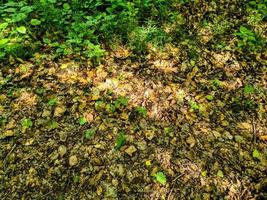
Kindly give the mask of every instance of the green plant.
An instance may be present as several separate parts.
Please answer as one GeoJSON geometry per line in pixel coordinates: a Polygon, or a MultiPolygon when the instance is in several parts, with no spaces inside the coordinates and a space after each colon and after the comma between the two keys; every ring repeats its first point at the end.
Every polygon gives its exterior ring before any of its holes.
{"type": "Polygon", "coordinates": [[[256,35],[253,31],[248,28],[244,26],[240,26],[239,31],[234,34],[238,37],[238,48],[245,49],[245,48],[249,48],[251,50],[257,50],[257,48],[260,48],[266,42],[263,39],[256,35]]]}
{"type": "Polygon", "coordinates": [[[58,101],[57,98],[53,98],[49,99],[49,100],[47,104],[50,106],[55,106],[56,105],[58,101]]]}
{"type": "Polygon", "coordinates": [[[51,120],[49,124],[49,128],[50,130],[58,128],[58,124],[55,120],[51,120]]]}
{"type": "Polygon", "coordinates": [[[165,185],[167,180],[165,174],[162,172],[157,172],[154,176],[158,182],[164,185],[165,185]]]}
{"type": "Polygon", "coordinates": [[[141,106],[139,106],[136,108],[136,112],[140,115],[144,117],[147,115],[147,109],[141,106]]]}
{"type": "Polygon", "coordinates": [[[244,94],[249,95],[249,94],[253,94],[255,91],[255,89],[253,85],[245,85],[244,92],[244,94]]]}
{"type": "Polygon", "coordinates": [[[33,124],[32,120],[28,118],[25,118],[21,120],[21,124],[23,128],[27,129],[31,127],[33,124]]]}
{"type": "Polygon", "coordinates": [[[84,133],[84,137],[87,139],[91,139],[94,135],[96,133],[97,129],[96,127],[92,127],[94,128],[87,129],[84,133]]]}
{"type": "Polygon", "coordinates": [[[214,96],[210,94],[206,96],[206,99],[210,101],[212,101],[214,98],[214,96]]]}
{"type": "Polygon", "coordinates": [[[87,122],[86,118],[82,117],[80,118],[79,119],[79,123],[81,126],[87,123],[87,122]]]}
{"type": "Polygon", "coordinates": [[[118,98],[114,103],[115,108],[119,108],[121,106],[127,106],[128,104],[128,98],[127,98],[123,96],[119,96],[118,98]]]}
{"type": "Polygon", "coordinates": [[[116,139],[115,150],[119,150],[125,143],[126,142],[126,138],[124,132],[120,132],[116,139]]]}
{"type": "Polygon", "coordinates": [[[200,109],[200,107],[198,103],[194,101],[190,101],[189,103],[191,112],[192,111],[196,111],[200,109]]]}
{"type": "Polygon", "coordinates": [[[221,87],[222,84],[220,80],[216,78],[216,79],[211,80],[211,82],[214,90],[215,89],[219,89],[217,88],[221,87]]]}

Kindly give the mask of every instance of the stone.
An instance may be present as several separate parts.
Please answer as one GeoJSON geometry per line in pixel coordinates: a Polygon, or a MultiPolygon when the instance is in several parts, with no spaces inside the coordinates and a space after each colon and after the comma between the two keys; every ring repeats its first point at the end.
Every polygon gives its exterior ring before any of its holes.
{"type": "Polygon", "coordinates": [[[59,146],[58,151],[59,155],[62,157],[66,154],[67,150],[67,149],[64,145],[60,145],[62,146],[59,146]]]}
{"type": "Polygon", "coordinates": [[[133,153],[137,151],[137,148],[136,150],[135,146],[132,145],[128,147],[125,151],[129,156],[132,156],[133,153]]]}
{"type": "Polygon", "coordinates": [[[190,146],[191,148],[195,145],[196,141],[194,137],[193,136],[189,136],[186,140],[186,141],[190,146]]]}
{"type": "Polygon", "coordinates": [[[70,156],[69,159],[69,164],[70,166],[74,166],[78,164],[78,159],[76,155],[72,155],[74,156],[70,156]]]}

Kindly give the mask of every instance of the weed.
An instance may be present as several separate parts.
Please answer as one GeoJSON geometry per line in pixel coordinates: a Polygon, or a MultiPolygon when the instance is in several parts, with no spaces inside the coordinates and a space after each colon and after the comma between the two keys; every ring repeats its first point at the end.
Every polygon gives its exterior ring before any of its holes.
{"type": "Polygon", "coordinates": [[[147,109],[141,106],[138,106],[136,109],[137,113],[142,116],[145,117],[147,114],[147,109]]]}
{"type": "Polygon", "coordinates": [[[190,110],[191,112],[196,111],[200,109],[200,107],[198,103],[194,101],[190,101],[189,103],[190,107],[190,110]]]}
{"type": "Polygon", "coordinates": [[[252,50],[254,51],[258,49],[262,46],[264,45],[265,41],[254,33],[253,31],[248,28],[244,26],[240,26],[239,32],[236,32],[235,34],[238,38],[238,45],[237,43],[238,48],[243,49],[247,48],[252,50]]]}
{"type": "Polygon", "coordinates": [[[244,94],[246,95],[253,94],[255,91],[255,89],[253,85],[246,85],[244,89],[244,94]]]}
{"type": "Polygon", "coordinates": [[[87,123],[87,122],[86,118],[82,117],[80,118],[79,119],[79,123],[81,126],[87,123]]]}
{"type": "Polygon", "coordinates": [[[94,135],[96,132],[97,128],[96,127],[92,127],[94,128],[91,128],[85,131],[84,133],[84,137],[87,139],[91,139],[94,135]]]}
{"type": "Polygon", "coordinates": [[[32,127],[33,123],[31,119],[27,118],[25,118],[21,120],[21,124],[24,129],[28,129],[28,128],[32,127]]]}
{"type": "Polygon", "coordinates": [[[212,101],[214,98],[214,96],[210,94],[206,96],[206,99],[210,101],[212,101]]]}
{"type": "Polygon", "coordinates": [[[127,106],[128,104],[128,98],[121,96],[118,97],[118,98],[114,103],[115,108],[120,108],[122,106],[127,106]]]}
{"type": "Polygon", "coordinates": [[[157,172],[154,176],[158,182],[162,184],[163,185],[165,185],[167,180],[165,174],[162,172],[157,172]]]}
{"type": "Polygon", "coordinates": [[[50,106],[55,106],[56,105],[58,101],[57,102],[57,98],[53,98],[49,100],[47,104],[50,106]]]}
{"type": "Polygon", "coordinates": [[[125,143],[126,142],[126,138],[124,132],[120,132],[116,139],[115,150],[119,150],[125,143]]]}

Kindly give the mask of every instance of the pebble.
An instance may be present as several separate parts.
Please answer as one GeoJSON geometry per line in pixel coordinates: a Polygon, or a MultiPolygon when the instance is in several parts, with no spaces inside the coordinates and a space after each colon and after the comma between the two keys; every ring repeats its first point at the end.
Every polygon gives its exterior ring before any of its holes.
{"type": "Polygon", "coordinates": [[[132,156],[133,153],[137,151],[137,148],[136,150],[135,146],[132,145],[128,147],[125,151],[129,156],[132,156]]]}
{"type": "Polygon", "coordinates": [[[60,145],[62,146],[59,146],[58,151],[60,156],[62,157],[66,154],[67,150],[67,149],[64,145],[60,145]]]}
{"type": "Polygon", "coordinates": [[[72,155],[74,156],[70,156],[69,159],[69,164],[70,166],[74,166],[78,164],[78,159],[76,155],[72,155]]]}

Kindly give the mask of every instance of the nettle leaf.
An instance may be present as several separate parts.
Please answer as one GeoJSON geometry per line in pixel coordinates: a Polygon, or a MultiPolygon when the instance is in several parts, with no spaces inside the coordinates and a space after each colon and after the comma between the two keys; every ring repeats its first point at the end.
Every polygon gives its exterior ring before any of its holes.
{"type": "Polygon", "coordinates": [[[17,27],[17,30],[19,33],[26,34],[26,32],[27,30],[25,26],[19,26],[21,27],[17,27]]]}
{"type": "Polygon", "coordinates": [[[25,6],[20,9],[22,12],[29,13],[33,11],[33,6],[25,6]]]}
{"type": "Polygon", "coordinates": [[[69,10],[70,9],[70,5],[68,3],[64,3],[63,6],[63,7],[65,10],[69,10]]]}
{"type": "Polygon", "coordinates": [[[9,42],[9,39],[5,38],[4,39],[0,39],[0,45],[3,45],[9,42]]]}
{"type": "Polygon", "coordinates": [[[155,176],[156,180],[160,183],[164,185],[165,185],[167,180],[165,174],[162,172],[158,172],[155,176]]]}
{"type": "Polygon", "coordinates": [[[7,28],[8,24],[9,23],[5,22],[0,24],[0,28],[1,30],[7,28]]]}
{"type": "Polygon", "coordinates": [[[32,24],[30,25],[37,26],[41,24],[41,21],[37,19],[31,19],[30,23],[32,24]]]}

